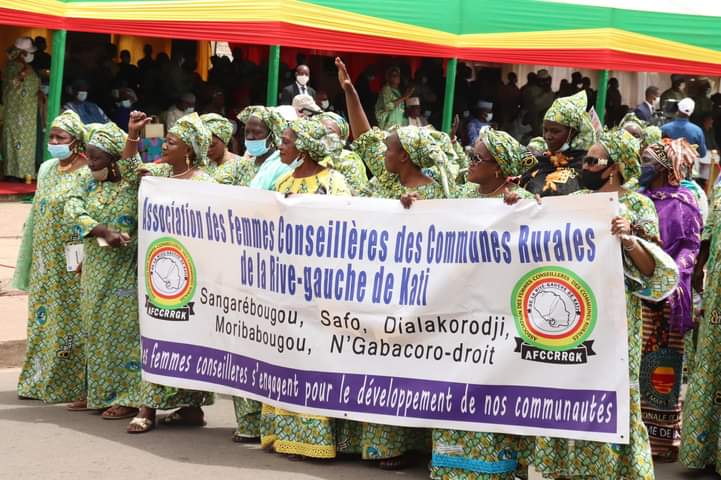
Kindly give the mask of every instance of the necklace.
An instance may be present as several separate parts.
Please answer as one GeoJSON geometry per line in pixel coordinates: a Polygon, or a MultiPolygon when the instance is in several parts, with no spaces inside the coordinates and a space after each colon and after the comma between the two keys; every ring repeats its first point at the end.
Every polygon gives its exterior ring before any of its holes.
{"type": "Polygon", "coordinates": [[[82,157],[78,156],[74,156],[73,158],[68,164],[64,165],[61,163],[58,164],[58,171],[63,173],[74,170],[78,161],[78,160],[82,160],[82,157]]]}
{"type": "Polygon", "coordinates": [[[193,169],[191,168],[189,168],[184,171],[178,174],[174,174],[169,177],[171,178],[179,178],[186,174],[193,169]]]}
{"type": "Polygon", "coordinates": [[[479,187],[479,193],[480,193],[485,196],[489,197],[495,195],[499,190],[507,185],[507,183],[508,182],[504,181],[497,187],[492,191],[487,193],[481,192],[479,187]]]}

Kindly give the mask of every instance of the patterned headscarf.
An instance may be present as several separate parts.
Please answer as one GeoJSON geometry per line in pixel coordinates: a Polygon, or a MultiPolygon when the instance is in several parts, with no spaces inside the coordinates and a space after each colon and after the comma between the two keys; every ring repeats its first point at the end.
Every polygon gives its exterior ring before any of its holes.
{"type": "Polygon", "coordinates": [[[75,111],[66,110],[55,118],[51,124],[51,128],[58,128],[66,132],[78,141],[80,147],[84,148],[88,138],[88,131],[85,125],[75,111]]]}
{"type": "Polygon", "coordinates": [[[408,126],[403,126],[393,130],[398,136],[402,147],[408,154],[412,162],[420,168],[429,168],[433,167],[437,168],[440,173],[442,186],[447,197],[449,194],[448,182],[449,174],[449,158],[443,146],[443,142],[436,139],[430,129],[422,127],[408,126]]]}
{"type": "Polygon", "coordinates": [[[327,157],[335,158],[340,155],[343,145],[339,137],[335,134],[329,134],[321,123],[314,119],[298,119],[291,122],[287,127],[295,132],[296,136],[295,146],[299,151],[308,153],[313,160],[320,163],[327,157]]]}
{"type": "Polygon", "coordinates": [[[677,185],[685,178],[687,173],[693,166],[698,156],[696,149],[685,138],[681,138],[673,140],[666,138],[660,142],[654,143],[648,146],[644,152],[650,156],[673,174],[670,183],[677,185]]]}
{"type": "Polygon", "coordinates": [[[523,161],[526,151],[524,147],[510,135],[505,132],[487,128],[480,132],[479,140],[484,144],[499,166],[503,175],[509,177],[520,176],[523,172],[523,161]]]}
{"type": "Polygon", "coordinates": [[[548,150],[548,148],[545,140],[542,136],[538,136],[531,139],[528,144],[527,147],[528,150],[535,154],[541,155],[548,150]]]}
{"type": "Polygon", "coordinates": [[[229,120],[222,116],[214,113],[211,113],[200,116],[201,119],[206,125],[213,135],[217,136],[226,146],[229,142],[233,133],[233,125],[229,120]]]}
{"type": "Polygon", "coordinates": [[[595,143],[596,136],[591,119],[586,110],[587,106],[587,96],[585,91],[581,91],[576,94],[568,97],[559,98],[555,100],[544,116],[544,120],[555,122],[573,129],[577,132],[570,142],[570,148],[575,149],[586,150],[595,143]]]}
{"type": "Polygon", "coordinates": [[[647,127],[647,122],[641,120],[635,113],[631,112],[623,117],[619,124],[622,128],[626,123],[631,123],[637,126],[641,130],[647,127]]]}
{"type": "Polygon", "coordinates": [[[238,120],[244,124],[252,117],[256,117],[265,124],[269,131],[272,139],[275,146],[279,146],[282,133],[284,129],[288,126],[288,122],[283,117],[276,109],[270,107],[260,106],[248,106],[237,116],[238,120]]]}
{"type": "Polygon", "coordinates": [[[100,149],[114,157],[120,157],[124,149],[126,143],[127,135],[124,131],[113,122],[109,122],[92,129],[87,145],[96,147],[100,149]]]}
{"type": "Polygon", "coordinates": [[[639,177],[641,172],[639,155],[640,145],[639,140],[622,128],[617,128],[612,130],[603,132],[600,137],[599,142],[607,152],[611,160],[618,164],[620,173],[626,182],[639,177]]]}
{"type": "Polygon", "coordinates": [[[333,112],[324,112],[320,114],[313,117],[319,121],[328,120],[332,121],[338,125],[340,132],[341,140],[347,141],[350,134],[350,128],[348,122],[341,116],[333,112]]]}
{"type": "Polygon", "coordinates": [[[661,141],[662,133],[661,129],[657,126],[647,126],[643,131],[642,135],[642,139],[643,145],[647,146],[661,141]]]}
{"type": "Polygon", "coordinates": [[[180,138],[186,145],[190,146],[195,154],[196,161],[201,166],[207,165],[208,161],[208,152],[212,139],[212,134],[210,130],[196,113],[182,116],[168,132],[180,138]]]}

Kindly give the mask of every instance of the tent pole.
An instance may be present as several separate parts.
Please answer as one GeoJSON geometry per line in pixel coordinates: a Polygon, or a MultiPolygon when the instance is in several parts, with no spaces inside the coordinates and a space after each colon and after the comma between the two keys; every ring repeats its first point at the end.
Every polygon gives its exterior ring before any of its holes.
{"type": "Polygon", "coordinates": [[[267,106],[276,106],[278,101],[278,91],[280,56],[280,46],[276,45],[272,45],[269,49],[268,68],[267,94],[266,103],[267,106]]]}
{"type": "MultiPolygon", "coordinates": [[[[49,135],[52,122],[60,114],[65,57],[67,30],[55,30],[52,34],[52,53],[47,113],[46,143],[49,135]]],[[[49,152],[45,148],[45,160],[50,158],[49,152]]]]}
{"type": "Polygon", "coordinates": [[[607,91],[609,76],[609,70],[602,70],[598,72],[598,79],[597,100],[595,108],[597,114],[600,121],[601,125],[605,125],[607,91]]]}
{"type": "Polygon", "coordinates": [[[457,58],[452,58],[448,60],[446,71],[446,79],[442,123],[442,130],[447,133],[450,133],[452,124],[455,88],[457,65],[457,58]]]}

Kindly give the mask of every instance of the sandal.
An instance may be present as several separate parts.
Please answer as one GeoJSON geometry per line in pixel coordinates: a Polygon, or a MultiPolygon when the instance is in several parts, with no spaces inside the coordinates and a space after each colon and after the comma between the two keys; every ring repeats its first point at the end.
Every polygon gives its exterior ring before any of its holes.
{"type": "Polygon", "coordinates": [[[131,418],[135,417],[139,412],[138,408],[115,405],[105,410],[101,415],[102,418],[106,420],[117,420],[131,418]]]}
{"type": "Polygon", "coordinates": [[[379,464],[379,468],[383,470],[401,470],[406,468],[409,464],[408,460],[406,456],[400,456],[396,457],[380,460],[379,464]]]}
{"type": "Polygon", "coordinates": [[[86,400],[78,400],[73,402],[66,407],[67,410],[71,412],[101,412],[104,410],[102,409],[88,408],[86,400]]]}
{"type": "Polygon", "coordinates": [[[232,441],[235,443],[259,443],[260,441],[260,437],[258,436],[249,436],[243,435],[237,432],[234,432],[232,437],[232,441]]]}
{"type": "Polygon", "coordinates": [[[147,418],[143,417],[135,417],[128,423],[127,433],[132,434],[137,434],[146,433],[152,431],[155,427],[155,423],[154,419],[147,418]]]}
{"type": "Polygon", "coordinates": [[[199,427],[205,426],[206,424],[203,416],[199,419],[194,419],[188,418],[184,415],[178,410],[168,415],[160,420],[160,423],[165,426],[199,427]]]}

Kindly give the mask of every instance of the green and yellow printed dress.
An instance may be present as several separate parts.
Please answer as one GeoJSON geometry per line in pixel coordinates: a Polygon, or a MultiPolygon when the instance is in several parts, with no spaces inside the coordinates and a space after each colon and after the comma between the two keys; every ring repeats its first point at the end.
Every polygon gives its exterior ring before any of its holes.
{"type": "MultiPolygon", "coordinates": [[[[345,434],[344,445],[347,453],[354,453],[359,449],[363,460],[378,460],[395,458],[413,450],[430,450],[430,431],[425,429],[402,427],[372,423],[343,421],[345,434]]],[[[384,158],[386,147],[384,143],[386,133],[377,129],[372,129],[355,140],[352,147],[374,175],[361,192],[361,196],[373,198],[396,199],[409,192],[418,192],[420,199],[439,199],[446,198],[442,187],[438,182],[412,188],[408,188],[401,184],[398,175],[389,172],[385,169],[384,158]]],[[[427,169],[423,169],[424,173],[428,174],[427,169]]]]}
{"type": "MultiPolygon", "coordinates": [[[[211,392],[207,392],[183,389],[155,384],[149,382],[143,381],[141,385],[140,402],[142,406],[159,410],[167,410],[176,409],[184,407],[198,407],[214,404],[215,395],[211,392]]],[[[203,182],[216,183],[213,177],[212,177],[201,168],[194,172],[194,175],[186,180],[203,182]]],[[[149,171],[152,176],[167,176],[167,168],[160,169],[156,168],[149,171]]],[[[165,166],[170,164],[145,164],[138,167],[135,171],[142,170],[148,171],[145,167],[149,165],[158,165],[165,166]]]]}
{"type": "Polygon", "coordinates": [[[341,152],[340,157],[336,162],[332,162],[327,156],[324,164],[330,165],[344,176],[354,196],[359,196],[368,183],[368,178],[365,165],[356,152],[344,149],[341,152]],[[334,163],[333,166],[329,164],[334,163]]]}
{"type": "MultiPolygon", "coordinates": [[[[262,409],[260,429],[261,437],[261,447],[266,448],[272,447],[278,453],[323,459],[335,458],[337,452],[336,443],[336,419],[316,415],[298,414],[284,409],[263,404],[262,409]]],[[[334,170],[326,168],[314,176],[297,178],[290,173],[279,179],[276,188],[279,193],[306,194],[321,194],[339,196],[350,196],[350,188],[342,174],[334,170]]]]}
{"type": "Polygon", "coordinates": [[[698,337],[693,369],[690,375],[684,408],[679,461],[688,468],[702,469],[713,464],[717,473],[721,474],[721,290],[721,259],[720,255],[721,219],[721,191],[717,185],[714,189],[711,209],[702,233],[702,240],[710,242],[709,257],[706,266],[706,283],[703,294],[703,302],[704,314],[698,327],[698,337]]]}
{"type": "MultiPolygon", "coordinates": [[[[630,443],[626,445],[586,441],[578,441],[541,437],[537,437],[531,451],[530,463],[546,478],[567,477],[580,477],[604,480],[608,479],[649,480],[654,479],[654,468],[647,430],[642,418],[639,379],[640,375],[642,340],[642,299],[660,301],[672,293],[678,283],[678,271],[674,261],[655,243],[636,237],[637,241],[654,257],[656,267],[652,277],[644,277],[624,253],[624,270],[625,274],[629,356],[630,401],[630,443]]],[[[621,214],[634,225],[643,228],[649,238],[659,238],[658,220],[654,206],[651,200],[635,192],[622,192],[620,196],[621,214]]]]}
{"type": "MultiPolygon", "coordinates": [[[[518,477],[525,478],[527,474],[529,449],[532,439],[520,436],[492,433],[442,429],[434,429],[432,433],[433,441],[433,449],[431,479],[505,480],[513,480],[518,477]]],[[[478,190],[478,184],[466,183],[455,192],[454,198],[494,198],[503,199],[504,195],[503,191],[492,195],[481,194],[478,190]]],[[[534,195],[512,183],[509,189],[518,194],[521,199],[534,199],[534,195]]]]}
{"type": "Polygon", "coordinates": [[[80,275],[76,272],[68,272],[66,266],[65,245],[82,243],[80,236],[64,219],[65,204],[82,180],[90,177],[87,166],[67,173],[58,170],[59,160],[53,159],[42,164],[38,176],[38,183],[31,212],[26,223],[23,242],[29,242],[20,249],[29,248],[31,261],[28,290],[29,303],[26,354],[18,385],[18,395],[52,403],[76,401],[85,397],[85,363],[83,326],[80,311],[80,275]]]}
{"type": "Polygon", "coordinates": [[[24,178],[28,176],[35,178],[36,174],[35,156],[37,143],[38,94],[40,86],[40,78],[29,65],[17,63],[14,55],[7,63],[3,72],[2,85],[2,95],[4,106],[4,117],[0,147],[1,158],[4,163],[4,174],[11,177],[24,178]],[[25,68],[26,74],[25,78],[21,81],[21,74],[25,68]]]}
{"type": "Polygon", "coordinates": [[[136,158],[120,160],[118,164],[122,178],[117,182],[98,182],[90,176],[80,183],[65,207],[65,217],[72,227],[84,240],[84,258],[81,277],[81,316],[86,335],[85,352],[86,357],[87,401],[88,408],[103,409],[115,405],[131,407],[138,407],[141,381],[140,339],[137,304],[137,198],[138,182],[134,170],[140,159],[136,158]],[[130,235],[132,240],[129,245],[115,248],[99,246],[96,238],[90,235],[91,230],[102,223],[110,229],[130,235]]]}

